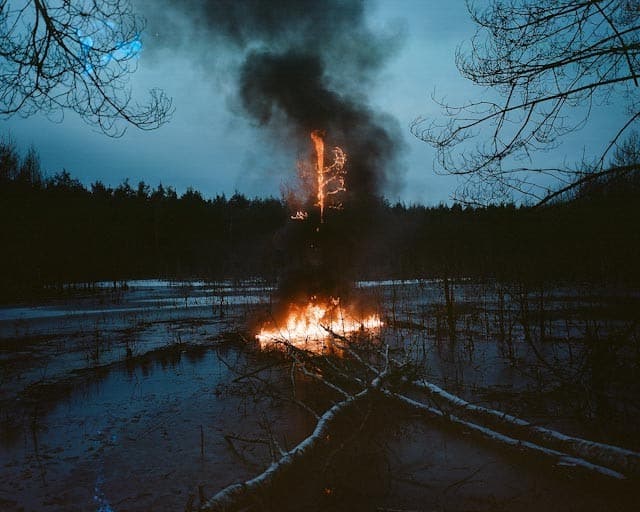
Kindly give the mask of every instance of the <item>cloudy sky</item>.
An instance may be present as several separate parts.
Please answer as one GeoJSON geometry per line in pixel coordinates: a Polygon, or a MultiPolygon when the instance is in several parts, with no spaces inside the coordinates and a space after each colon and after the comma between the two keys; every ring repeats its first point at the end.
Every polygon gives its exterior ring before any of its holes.
{"type": "MultiPolygon", "coordinates": [[[[44,170],[50,174],[65,168],[87,185],[96,180],[115,186],[128,176],[132,183],[143,180],[155,187],[158,183],[174,186],[180,193],[191,185],[208,197],[223,193],[230,195],[236,190],[249,196],[279,196],[282,186],[295,178],[297,160],[304,157],[305,149],[298,141],[289,143],[282,131],[267,129],[244,111],[237,98],[237,76],[233,70],[237,49],[231,52],[229,44],[219,44],[215,36],[219,21],[199,20],[183,1],[167,11],[170,0],[137,0],[138,9],[150,22],[142,35],[143,49],[139,57],[139,68],[132,80],[134,90],[141,93],[152,87],[162,88],[173,98],[175,113],[171,122],[155,131],[144,132],[131,128],[122,138],[112,139],[87,126],[72,113],[67,113],[62,123],[54,123],[43,117],[17,118],[2,121],[2,132],[11,136],[22,150],[33,144],[40,154],[44,170]]],[[[366,27],[364,34],[380,34],[384,55],[377,62],[375,72],[366,71],[367,85],[363,85],[361,103],[370,111],[391,117],[399,153],[385,164],[391,178],[383,183],[381,192],[391,200],[432,204],[448,200],[455,188],[455,179],[436,175],[433,169],[433,150],[410,134],[409,125],[418,116],[430,118],[442,115],[431,94],[456,104],[485,94],[460,77],[454,63],[456,47],[473,36],[474,28],[462,0],[378,0],[368,3],[362,22],[366,27]]],[[[572,164],[607,144],[603,133],[609,134],[623,113],[609,106],[595,110],[591,124],[544,159],[572,164]]],[[[341,47],[337,44],[329,67],[334,83],[343,82],[349,91],[357,90],[358,81],[348,57],[344,57],[345,75],[341,80],[341,47]]],[[[335,38],[348,41],[349,26],[336,23],[342,35],[327,35],[327,48],[335,38]]]]}

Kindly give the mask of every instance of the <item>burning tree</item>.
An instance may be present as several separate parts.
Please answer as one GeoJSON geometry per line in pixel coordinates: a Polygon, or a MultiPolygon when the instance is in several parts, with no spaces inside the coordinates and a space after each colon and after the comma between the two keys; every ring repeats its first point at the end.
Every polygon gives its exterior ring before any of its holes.
{"type": "Polygon", "coordinates": [[[306,347],[321,353],[332,331],[345,335],[361,330],[378,329],[381,325],[379,315],[371,312],[365,312],[351,304],[343,304],[343,298],[331,294],[351,287],[347,277],[340,275],[339,263],[333,260],[325,261],[326,256],[318,245],[325,243],[340,244],[340,240],[318,238],[325,222],[325,208],[342,208],[342,202],[338,197],[347,191],[345,182],[347,155],[340,147],[333,147],[333,162],[326,163],[324,135],[315,129],[310,135],[313,144],[315,157],[312,165],[300,164],[300,177],[308,197],[305,202],[318,208],[319,216],[310,215],[306,209],[297,209],[290,219],[312,224],[318,218],[317,225],[304,231],[307,235],[300,238],[300,243],[313,253],[311,257],[303,258],[303,272],[298,275],[294,286],[301,287],[302,295],[292,296],[288,283],[284,283],[280,300],[286,303],[285,308],[276,314],[256,336],[262,348],[275,345],[284,337],[293,345],[306,347]],[[336,287],[324,282],[327,267],[335,269],[343,282],[336,287]]]}
{"type": "MultiPolygon", "coordinates": [[[[324,212],[326,204],[328,198],[335,195],[346,191],[344,174],[346,174],[345,166],[346,162],[346,155],[342,149],[338,147],[333,148],[334,160],[332,164],[325,166],[325,148],[323,136],[319,131],[311,131],[311,139],[313,142],[316,155],[316,164],[315,168],[316,172],[317,190],[317,204],[320,214],[320,224],[324,223],[324,212]]],[[[338,203],[330,206],[338,208],[342,205],[338,203]]]]}

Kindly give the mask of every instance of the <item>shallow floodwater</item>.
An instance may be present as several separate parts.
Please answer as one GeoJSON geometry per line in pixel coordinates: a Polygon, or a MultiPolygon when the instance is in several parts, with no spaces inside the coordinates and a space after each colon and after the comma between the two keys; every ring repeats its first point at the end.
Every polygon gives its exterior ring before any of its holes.
{"type": "MultiPolygon", "coordinates": [[[[0,456],[0,504],[4,510],[93,510],[101,512],[127,510],[184,510],[189,494],[196,492],[198,485],[203,485],[207,492],[247,477],[268,461],[262,447],[242,446],[244,461],[240,461],[225,439],[230,434],[250,437],[260,433],[258,407],[248,398],[225,389],[236,376],[227,364],[237,366],[246,357],[235,349],[220,347],[172,352],[169,356],[159,355],[142,364],[120,365],[109,370],[108,374],[79,383],[71,393],[50,406],[46,403],[25,408],[20,416],[4,427],[0,456]]],[[[309,423],[295,411],[283,408],[268,411],[270,423],[278,426],[278,431],[293,442],[301,438],[309,423]]]]}
{"type": "MultiPolygon", "coordinates": [[[[130,283],[127,287],[45,304],[0,307],[0,510],[150,510],[161,505],[163,510],[183,510],[189,496],[204,479],[208,486],[231,483],[255,468],[239,464],[223,435],[256,431],[254,404],[225,390],[234,377],[231,367],[247,364],[243,353],[224,345],[224,335],[244,328],[247,316],[258,304],[268,302],[268,288],[251,283],[243,286],[218,285],[214,291],[207,283],[170,283],[153,281],[130,283]]],[[[262,446],[241,448],[260,455],[259,462],[263,462],[262,446]]],[[[297,417],[289,412],[287,425],[297,417]]]]}
{"type": "MultiPolygon", "coordinates": [[[[272,461],[267,439],[273,433],[286,450],[310,433],[314,423],[307,413],[273,396],[258,395],[244,375],[258,375],[286,390],[289,380],[288,370],[237,335],[245,331],[251,316],[269,308],[269,287],[254,283],[242,284],[144,282],[130,283],[126,290],[109,290],[68,301],[0,308],[0,511],[80,511],[103,512],[184,510],[190,500],[197,506],[200,492],[209,497],[225,486],[258,474],[272,461]]],[[[328,510],[633,510],[634,494],[630,488],[509,453],[460,431],[394,410],[362,433],[362,444],[335,468],[318,472],[318,492],[301,505],[292,494],[288,510],[328,510]]],[[[414,360],[423,365],[429,378],[469,398],[507,388],[512,397],[531,390],[533,379],[518,372],[497,343],[483,342],[473,311],[459,317],[463,334],[454,348],[439,340],[442,293],[437,282],[420,281],[404,282],[361,282],[360,287],[376,305],[386,324],[381,335],[388,343],[409,347],[414,360]]],[[[459,305],[496,302],[470,283],[457,289],[459,305]]],[[[538,410],[533,417],[542,424],[580,430],[580,422],[548,417],[538,410]]],[[[519,358],[532,357],[529,347],[514,335],[515,349],[519,358]]],[[[555,345],[544,345],[543,352],[551,358],[562,354],[555,345]]]]}

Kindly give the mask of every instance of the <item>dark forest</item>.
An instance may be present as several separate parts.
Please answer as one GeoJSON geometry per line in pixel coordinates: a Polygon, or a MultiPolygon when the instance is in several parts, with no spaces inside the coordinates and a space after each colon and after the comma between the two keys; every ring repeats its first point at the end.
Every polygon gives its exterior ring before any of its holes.
{"type": "MultiPolygon", "coordinates": [[[[0,263],[0,286],[4,302],[65,290],[71,282],[85,288],[96,282],[155,277],[178,279],[197,276],[209,280],[260,278],[274,283],[286,258],[282,231],[291,214],[283,200],[272,198],[247,198],[239,192],[228,198],[223,195],[207,198],[193,188],[180,195],[170,186],[122,183],[114,188],[97,181],[87,188],[65,170],[48,177],[42,173],[35,149],[21,157],[13,145],[5,142],[0,149],[0,216],[2,220],[0,263]]],[[[450,277],[493,278],[506,281],[536,283],[582,282],[607,283],[611,286],[630,286],[639,284],[640,216],[637,199],[640,188],[640,173],[628,173],[624,177],[593,183],[552,204],[535,207],[510,204],[474,207],[456,204],[432,206],[393,204],[381,197],[363,206],[353,201],[343,210],[332,212],[328,220],[333,234],[340,240],[341,259],[358,262],[356,280],[450,277]],[[358,234],[359,244],[349,243],[358,234]]]]}

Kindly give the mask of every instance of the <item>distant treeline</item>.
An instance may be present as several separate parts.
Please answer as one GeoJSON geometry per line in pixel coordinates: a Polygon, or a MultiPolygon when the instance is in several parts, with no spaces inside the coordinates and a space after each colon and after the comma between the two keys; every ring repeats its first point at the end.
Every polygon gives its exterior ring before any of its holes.
{"type": "MultiPolygon", "coordinates": [[[[179,196],[172,187],[151,187],[143,182],[131,187],[127,180],[113,189],[97,181],[87,188],[65,171],[46,178],[42,173],[36,152],[31,150],[22,158],[11,143],[0,143],[0,298],[6,301],[38,295],[45,289],[62,289],[65,283],[107,281],[157,277],[169,278],[242,279],[254,277],[277,280],[287,265],[287,242],[292,223],[287,206],[279,199],[249,199],[237,193],[228,198],[223,195],[208,200],[192,189],[179,196]]],[[[640,210],[638,176],[620,186],[610,183],[591,184],[569,200],[538,208],[503,205],[469,209],[459,205],[435,207],[392,205],[380,198],[363,205],[347,205],[343,211],[331,213],[327,222],[336,252],[355,269],[357,279],[440,277],[481,277],[534,283],[588,281],[627,285],[640,284],[640,210]]]]}

